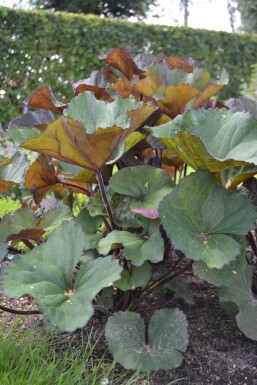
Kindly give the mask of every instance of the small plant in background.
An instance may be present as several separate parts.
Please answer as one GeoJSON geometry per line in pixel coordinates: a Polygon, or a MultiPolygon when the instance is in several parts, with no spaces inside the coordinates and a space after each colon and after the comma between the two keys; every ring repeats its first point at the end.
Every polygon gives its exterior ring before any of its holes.
{"type": "Polygon", "coordinates": [[[185,289],[178,277],[188,270],[220,288],[220,299],[224,306],[232,302],[237,307],[236,317],[239,328],[250,338],[257,340],[256,314],[257,310],[255,295],[252,290],[252,278],[255,267],[245,258],[246,238],[253,240],[251,231],[255,229],[256,210],[252,200],[237,192],[237,187],[243,182],[255,194],[248,181],[257,173],[257,120],[248,113],[230,111],[223,104],[211,98],[228,82],[227,72],[223,70],[219,82],[212,82],[209,72],[192,66],[189,60],[161,55],[139,55],[133,58],[125,49],[116,48],[100,56],[105,64],[102,70],[93,72],[90,78],[72,84],[74,95],[70,102],[60,102],[49,87],[43,86],[24,101],[29,111],[12,121],[4,136],[21,148],[40,153],[32,164],[23,153],[16,152],[13,158],[2,158],[0,165],[0,191],[5,192],[22,182],[33,195],[34,202],[28,202],[11,215],[6,215],[0,224],[1,259],[4,259],[12,242],[22,241],[31,251],[23,255],[16,255],[9,267],[1,273],[1,282],[4,293],[12,298],[30,294],[48,321],[63,331],[71,332],[86,325],[96,310],[110,315],[106,326],[106,336],[110,352],[125,368],[145,371],[174,368],[180,365],[188,344],[187,321],[183,312],[177,308],[158,309],[147,321],[148,327],[146,332],[144,320],[135,310],[148,295],[168,283],[177,296],[185,296],[185,289]],[[85,196],[85,207],[77,206],[78,215],[74,218],[72,212],[77,193],[85,196]],[[187,165],[196,171],[186,177],[187,165]],[[165,264],[165,272],[159,268],[165,264]],[[174,248],[180,252],[171,253],[174,248]]]}

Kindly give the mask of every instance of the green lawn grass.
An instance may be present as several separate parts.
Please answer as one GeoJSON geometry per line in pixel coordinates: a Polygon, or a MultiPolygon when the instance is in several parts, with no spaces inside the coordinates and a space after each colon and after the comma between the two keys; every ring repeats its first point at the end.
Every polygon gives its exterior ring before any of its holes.
{"type": "Polygon", "coordinates": [[[57,349],[58,343],[58,335],[42,335],[41,331],[34,328],[24,330],[20,325],[13,326],[7,331],[3,323],[0,326],[0,381],[1,385],[105,385],[109,384],[116,385],[145,385],[149,384],[147,375],[135,373],[129,376],[126,372],[123,373],[115,371],[115,362],[111,361],[104,357],[97,357],[95,353],[98,342],[92,343],[90,337],[81,342],[81,346],[78,346],[74,349],[70,343],[65,344],[65,351],[57,349]]]}

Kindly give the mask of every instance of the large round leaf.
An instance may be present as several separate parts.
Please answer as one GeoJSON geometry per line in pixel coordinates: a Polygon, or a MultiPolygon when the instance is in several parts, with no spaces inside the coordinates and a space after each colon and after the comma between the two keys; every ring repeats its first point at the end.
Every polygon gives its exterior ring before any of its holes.
{"type": "Polygon", "coordinates": [[[78,95],[78,96],[71,100],[68,107],[64,112],[64,116],[69,116],[78,121],[82,122],[87,129],[87,133],[92,133],[100,127],[105,128],[116,126],[123,128],[128,128],[130,125],[130,119],[128,112],[137,108],[138,104],[134,99],[123,99],[119,97],[113,102],[111,103],[104,101],[97,100],[92,92],[85,92],[78,95]]]}
{"type": "Polygon", "coordinates": [[[19,297],[25,294],[32,296],[42,312],[49,320],[53,325],[64,331],[73,331],[78,328],[84,326],[93,314],[93,307],[91,302],[99,291],[113,282],[120,278],[120,273],[122,269],[119,265],[117,260],[114,260],[110,257],[96,259],[85,264],[79,272],[74,283],[74,268],[83,252],[83,248],[85,244],[85,237],[80,226],[71,222],[65,222],[56,232],[51,234],[46,243],[41,246],[34,249],[28,254],[21,256],[16,256],[14,261],[7,270],[3,278],[3,289],[5,294],[12,297],[19,297]]]}
{"type": "Polygon", "coordinates": [[[196,169],[208,170],[215,173],[220,172],[224,184],[233,187],[247,178],[257,172],[257,167],[252,167],[257,165],[257,122],[249,113],[243,112],[232,112],[225,109],[200,109],[196,111],[191,111],[182,116],[182,114],[172,121],[152,129],[154,135],[160,138],[166,146],[175,150],[182,159],[196,169]],[[222,171],[233,169],[233,173],[223,175],[222,171]]]}
{"type": "Polygon", "coordinates": [[[148,209],[157,209],[162,198],[169,193],[174,186],[175,186],[170,177],[164,170],[146,165],[123,168],[112,176],[110,180],[110,187],[117,193],[134,197],[131,203],[131,208],[135,208],[147,210],[148,209]]]}
{"type": "Polygon", "coordinates": [[[148,337],[148,343],[145,342],[145,331],[144,322],[139,314],[131,312],[119,312],[109,318],[106,327],[106,337],[108,342],[108,346],[115,359],[127,369],[139,369],[140,371],[147,372],[154,370],[165,369],[172,369],[179,366],[182,363],[183,357],[181,353],[185,351],[188,344],[187,323],[185,315],[179,309],[162,309],[155,312],[149,322],[148,337]]]}
{"type": "Polygon", "coordinates": [[[250,200],[232,191],[228,191],[216,182],[212,175],[207,172],[198,171],[183,179],[175,189],[163,199],[159,206],[159,212],[161,220],[165,230],[177,249],[185,253],[187,257],[196,260],[202,260],[210,267],[220,268],[227,264],[240,254],[240,244],[234,239],[234,235],[245,235],[247,232],[255,227],[256,211],[250,200]]]}
{"type": "Polygon", "coordinates": [[[110,161],[119,146],[127,137],[144,123],[155,110],[153,106],[138,103],[133,100],[117,98],[114,102],[98,101],[92,93],[86,92],[76,97],[70,102],[69,106],[64,113],[68,118],[62,117],[51,123],[48,126],[37,138],[30,139],[22,143],[21,147],[25,148],[51,156],[62,161],[86,168],[94,172],[98,173],[107,162],[110,161]]]}

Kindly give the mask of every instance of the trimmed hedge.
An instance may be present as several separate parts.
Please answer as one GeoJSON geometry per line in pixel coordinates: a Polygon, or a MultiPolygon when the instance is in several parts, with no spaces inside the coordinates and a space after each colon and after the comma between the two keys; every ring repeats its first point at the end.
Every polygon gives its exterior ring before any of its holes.
{"type": "Polygon", "coordinates": [[[71,98],[71,89],[67,80],[70,76],[76,81],[87,77],[92,70],[100,68],[101,63],[96,57],[102,52],[115,47],[125,47],[133,53],[148,52],[157,54],[162,51],[167,55],[191,56],[199,62],[200,66],[206,68],[214,77],[218,75],[223,67],[227,69],[230,75],[230,82],[221,95],[224,98],[240,96],[240,83],[250,81],[251,66],[257,62],[257,36],[241,35],[179,27],[156,26],[103,18],[91,15],[81,15],[58,13],[50,13],[46,11],[20,11],[0,7],[0,23],[1,27],[0,48],[1,55],[0,68],[0,121],[5,129],[10,120],[22,112],[22,99],[44,84],[50,85],[54,91],[71,98]]]}

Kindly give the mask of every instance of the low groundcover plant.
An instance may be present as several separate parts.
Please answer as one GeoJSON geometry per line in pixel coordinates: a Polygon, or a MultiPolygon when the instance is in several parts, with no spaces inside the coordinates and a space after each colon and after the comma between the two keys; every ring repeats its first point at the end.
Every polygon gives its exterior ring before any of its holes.
{"type": "Polygon", "coordinates": [[[185,314],[177,308],[162,308],[150,316],[147,332],[142,316],[132,310],[152,292],[168,283],[177,296],[181,295],[179,276],[188,269],[201,278],[219,287],[220,300],[224,306],[233,304],[233,314],[241,331],[248,337],[257,340],[257,300],[252,288],[252,277],[256,268],[246,255],[246,238],[256,250],[253,232],[256,226],[256,183],[253,177],[257,172],[257,120],[247,111],[232,111],[212,97],[229,81],[224,69],[218,81],[213,82],[208,72],[192,65],[192,61],[174,56],[156,55],[138,55],[134,57],[125,49],[115,48],[100,56],[105,65],[101,70],[93,72],[89,78],[72,84],[73,96],[69,102],[59,100],[49,87],[45,86],[36,91],[24,101],[27,112],[10,122],[8,129],[1,134],[3,143],[11,142],[17,147],[13,157],[2,157],[0,161],[0,192],[7,193],[17,185],[24,185],[33,195],[33,200],[26,199],[21,208],[11,214],[5,215],[0,224],[0,256],[3,261],[10,250],[17,250],[11,263],[1,271],[1,285],[5,295],[12,297],[31,296],[49,322],[62,331],[72,332],[85,326],[96,310],[109,315],[105,331],[109,349],[115,359],[127,369],[138,369],[144,372],[162,369],[171,369],[180,365],[188,344],[187,322],[185,314]],[[85,197],[85,204],[75,218],[72,210],[82,193],[85,197]],[[20,254],[16,241],[22,241],[31,251],[20,254]],[[168,267],[162,275],[156,273],[162,263],[168,261],[168,267]],[[195,171],[186,176],[188,165],[195,171]],[[30,160],[25,149],[34,152],[30,160]],[[179,251],[168,259],[173,248],[179,251]]]}

